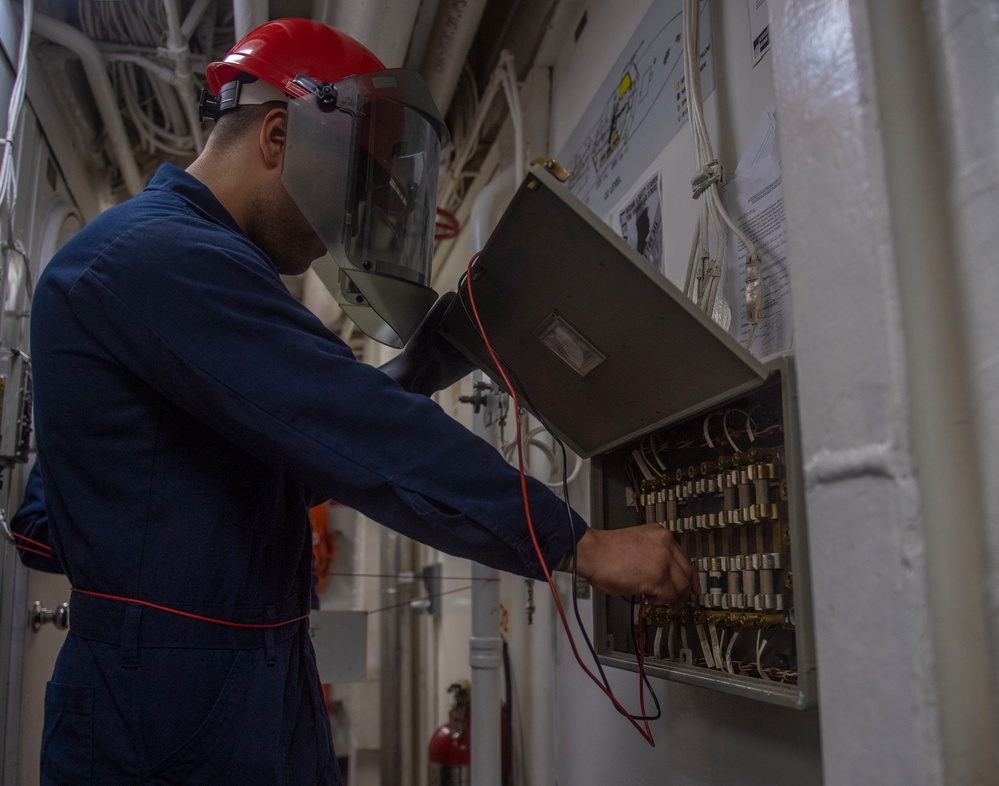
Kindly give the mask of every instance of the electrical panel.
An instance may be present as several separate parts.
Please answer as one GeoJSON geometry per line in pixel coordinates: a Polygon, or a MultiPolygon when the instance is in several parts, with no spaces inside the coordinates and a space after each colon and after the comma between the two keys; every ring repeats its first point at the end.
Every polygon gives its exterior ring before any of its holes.
{"type": "Polygon", "coordinates": [[[645,615],[644,663],[649,674],[796,707],[809,706],[815,697],[805,523],[793,364],[787,356],[764,363],[752,356],[575,197],[545,168],[533,167],[465,278],[440,327],[441,334],[496,381],[501,378],[471,317],[472,302],[521,402],[575,453],[593,462],[591,525],[612,530],[652,521],[670,529],[692,560],[701,580],[702,594],[678,613],[594,593],[595,641],[600,659],[611,666],[638,669],[636,613],[645,615]]]}
{"type": "Polygon", "coordinates": [[[31,363],[26,354],[17,349],[3,350],[6,355],[6,374],[0,375],[0,462],[5,464],[26,462],[29,454],[32,419],[31,363]]]}
{"type": "Polygon", "coordinates": [[[800,708],[813,704],[815,694],[806,543],[793,368],[788,357],[768,363],[769,377],[759,388],[648,433],[592,460],[593,525],[611,529],[653,521],[670,530],[693,562],[700,581],[701,594],[680,610],[629,601],[596,593],[594,638],[603,663],[637,670],[637,614],[645,615],[644,664],[648,674],[800,708]]]}

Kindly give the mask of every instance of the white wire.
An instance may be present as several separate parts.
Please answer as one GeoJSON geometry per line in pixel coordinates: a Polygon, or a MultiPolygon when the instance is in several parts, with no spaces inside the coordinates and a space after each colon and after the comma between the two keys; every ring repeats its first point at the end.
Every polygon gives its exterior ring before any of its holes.
{"type": "Polygon", "coordinates": [[[756,665],[760,675],[765,680],[770,681],[770,677],[767,675],[762,666],[761,661],[762,654],[768,643],[766,639],[763,639],[761,644],[762,629],[758,629],[756,655],[756,665]]]}
{"type": "Polygon", "coordinates": [[[734,674],[734,669],[732,663],[732,659],[733,649],[740,634],[740,630],[735,630],[726,651],[726,656],[725,660],[726,664],[726,669],[729,673],[734,674]]]}
{"type": "Polygon", "coordinates": [[[520,101],[513,56],[508,50],[502,50],[500,64],[502,68],[503,87],[509,108],[514,132],[516,178],[518,182],[526,173],[524,131],[523,115],[520,101]]]}
{"type": "Polygon", "coordinates": [[[438,181],[438,204],[444,209],[453,213],[457,211],[464,196],[465,167],[478,150],[481,130],[490,109],[499,92],[503,90],[512,118],[514,112],[519,112],[519,97],[516,87],[515,72],[512,55],[506,54],[492,74],[479,101],[471,124],[462,140],[452,142],[453,149],[452,156],[446,167],[442,166],[438,181]]]}
{"type": "Polygon", "coordinates": [[[639,449],[635,449],[632,454],[632,456],[646,480],[652,480],[655,476],[645,461],[639,449]]]}
{"type": "Polygon", "coordinates": [[[700,0],[684,0],[684,68],[689,122],[697,166],[695,194],[701,205],[690,253],[684,291],[706,314],[713,315],[717,296],[726,244],[726,229],[733,232],[746,248],[746,307],[750,325],[746,348],[752,347],[762,310],[761,285],[753,272],[754,286],[750,286],[750,270],[758,269],[759,261],[755,245],[730,217],[720,198],[720,166],[715,157],[704,117],[700,75],[699,50],[700,0]],[[706,186],[697,181],[709,180],[706,186]]]}
{"type": "MultiPolygon", "coordinates": [[[[563,482],[559,475],[558,469],[561,464],[556,455],[553,447],[536,437],[542,433],[548,433],[544,427],[538,427],[527,434],[522,443],[527,447],[534,447],[541,451],[549,465],[549,480],[545,480],[530,473],[546,487],[557,490],[562,488],[563,482]]],[[[584,462],[582,458],[574,453],[575,463],[573,470],[565,479],[564,484],[570,484],[575,481],[581,472],[584,462]]],[[[516,441],[501,445],[501,452],[505,460],[512,463],[516,447],[516,441]]],[[[529,454],[525,463],[525,469],[530,469],[529,454]]]]}
{"type": "Polygon", "coordinates": [[[27,79],[27,60],[33,14],[34,0],[24,0],[21,38],[19,49],[17,72],[8,107],[8,122],[3,144],[2,163],[0,163],[0,209],[5,208],[9,219],[13,204],[16,200],[17,183],[14,169],[13,142],[23,106],[27,79]]]}

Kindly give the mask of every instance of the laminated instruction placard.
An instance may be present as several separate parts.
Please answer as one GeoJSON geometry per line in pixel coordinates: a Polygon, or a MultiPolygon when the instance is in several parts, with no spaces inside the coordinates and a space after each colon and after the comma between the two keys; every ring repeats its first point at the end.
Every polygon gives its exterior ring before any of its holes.
{"type": "MultiPolygon", "coordinates": [[[[558,161],[572,174],[567,183],[571,192],[599,215],[606,217],[621,195],[631,187],[687,121],[688,114],[683,62],[684,32],[682,0],[655,0],[558,155],[558,161]]],[[[714,90],[714,79],[709,4],[701,0],[699,42],[702,98],[714,90]]]]}

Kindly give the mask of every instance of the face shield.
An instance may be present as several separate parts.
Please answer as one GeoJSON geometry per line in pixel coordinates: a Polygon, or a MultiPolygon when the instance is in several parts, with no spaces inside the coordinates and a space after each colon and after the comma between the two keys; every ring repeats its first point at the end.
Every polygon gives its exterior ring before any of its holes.
{"type": "Polygon", "coordinates": [[[405,69],[388,69],[350,77],[333,84],[316,84],[305,76],[296,81],[311,92],[288,102],[288,131],[281,182],[330,253],[336,269],[317,261],[314,268],[348,316],[370,337],[394,347],[404,346],[438,296],[430,287],[435,222],[438,156],[449,135],[419,74],[405,69]]]}

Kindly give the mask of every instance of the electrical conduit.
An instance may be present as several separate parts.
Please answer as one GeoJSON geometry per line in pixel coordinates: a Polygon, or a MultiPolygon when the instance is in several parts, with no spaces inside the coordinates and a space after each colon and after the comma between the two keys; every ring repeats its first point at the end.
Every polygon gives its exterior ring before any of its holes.
{"type": "Polygon", "coordinates": [[[132,195],[137,194],[144,188],[107,71],[105,63],[95,44],[78,29],[35,11],[33,18],[33,32],[72,51],[81,61],[99,113],[107,131],[111,147],[128,192],[132,195]]]}

